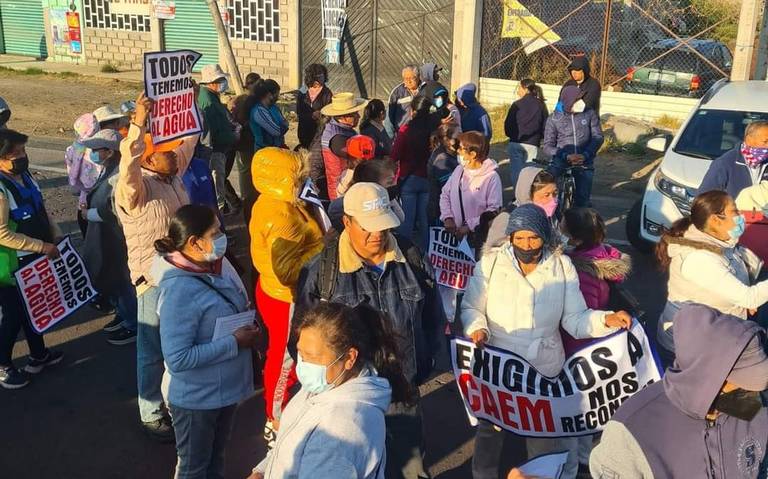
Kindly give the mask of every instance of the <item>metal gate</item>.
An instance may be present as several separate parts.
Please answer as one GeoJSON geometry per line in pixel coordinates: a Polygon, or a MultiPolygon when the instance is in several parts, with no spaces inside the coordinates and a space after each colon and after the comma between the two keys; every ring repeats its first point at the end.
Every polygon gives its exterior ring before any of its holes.
{"type": "MultiPolygon", "coordinates": [[[[341,64],[326,64],[329,71],[329,86],[334,91],[353,91],[363,97],[387,99],[392,89],[401,82],[401,70],[407,64],[436,63],[443,68],[441,82],[450,83],[452,51],[454,1],[450,0],[347,0],[347,24],[342,41],[341,64]]],[[[301,48],[302,70],[308,65],[314,63],[325,64],[325,41],[321,37],[321,0],[303,0],[301,7],[301,48]]]]}
{"type": "Polygon", "coordinates": [[[44,58],[48,56],[45,34],[42,3],[40,0],[0,0],[0,23],[2,23],[2,29],[4,48],[4,53],[32,56],[39,58],[44,58]]]}
{"type": "Polygon", "coordinates": [[[218,63],[219,57],[218,37],[216,32],[208,5],[205,1],[197,0],[176,0],[175,4],[176,8],[175,19],[165,22],[165,50],[191,49],[203,54],[193,70],[198,71],[205,65],[218,63]]]}

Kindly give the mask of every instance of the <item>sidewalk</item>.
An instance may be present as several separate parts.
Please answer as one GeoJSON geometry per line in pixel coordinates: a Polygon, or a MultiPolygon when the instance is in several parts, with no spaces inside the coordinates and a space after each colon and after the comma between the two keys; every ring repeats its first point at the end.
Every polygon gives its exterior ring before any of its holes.
{"type": "Polygon", "coordinates": [[[32,57],[14,55],[0,54],[0,68],[7,68],[15,70],[39,69],[46,73],[63,73],[68,72],[86,76],[112,79],[131,82],[143,82],[142,71],[121,71],[117,73],[104,73],[100,71],[101,67],[96,65],[88,65],[66,62],[57,62],[45,60],[38,60],[32,57]]]}

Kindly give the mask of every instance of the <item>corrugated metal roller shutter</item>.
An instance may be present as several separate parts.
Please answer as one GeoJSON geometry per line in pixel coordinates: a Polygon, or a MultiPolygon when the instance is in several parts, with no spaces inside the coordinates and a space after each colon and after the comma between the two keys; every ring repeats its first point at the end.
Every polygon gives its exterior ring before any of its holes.
{"type": "Polygon", "coordinates": [[[28,55],[40,58],[47,57],[47,51],[42,4],[41,0],[0,0],[0,18],[4,42],[5,52],[9,54],[28,55]]]}
{"type": "Polygon", "coordinates": [[[199,71],[204,65],[219,63],[218,39],[207,2],[203,0],[175,0],[176,14],[175,19],[165,21],[165,50],[191,49],[197,51],[203,55],[196,65],[195,71],[199,71]]]}

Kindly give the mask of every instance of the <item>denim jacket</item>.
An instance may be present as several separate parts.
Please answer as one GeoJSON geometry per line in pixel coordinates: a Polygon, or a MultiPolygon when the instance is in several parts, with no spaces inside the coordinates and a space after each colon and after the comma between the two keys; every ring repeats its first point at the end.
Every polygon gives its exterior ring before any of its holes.
{"type": "MultiPolygon", "coordinates": [[[[337,276],[337,282],[330,301],[355,306],[363,302],[389,314],[394,331],[399,335],[398,342],[399,352],[403,360],[403,371],[406,377],[418,384],[424,381],[430,373],[440,345],[439,339],[445,324],[445,316],[434,283],[422,284],[397,246],[394,236],[390,235],[389,244],[391,255],[388,254],[383,273],[379,274],[375,269],[361,261],[360,267],[353,272],[346,272],[344,256],[356,255],[352,249],[346,234],[342,233],[338,243],[340,270],[337,276]]],[[[322,252],[307,263],[301,273],[295,307],[294,322],[298,324],[305,312],[321,301],[319,282],[319,272],[322,252]]],[[[424,271],[433,277],[431,265],[427,261],[422,261],[424,271]]]]}

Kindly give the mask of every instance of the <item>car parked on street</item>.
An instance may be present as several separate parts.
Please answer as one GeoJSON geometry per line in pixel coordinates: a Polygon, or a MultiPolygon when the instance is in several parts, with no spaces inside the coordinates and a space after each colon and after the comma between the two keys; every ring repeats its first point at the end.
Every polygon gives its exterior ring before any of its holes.
{"type": "Polygon", "coordinates": [[[676,39],[666,39],[649,43],[641,49],[634,63],[627,71],[627,77],[622,91],[633,93],[699,98],[714,85],[714,83],[728,75],[732,66],[732,54],[724,44],[715,40],[705,39],[697,39],[689,40],[686,46],[676,39]]]}
{"type": "Polygon", "coordinates": [[[647,144],[648,148],[665,153],[661,163],[651,175],[642,198],[633,206],[628,215],[626,225],[627,237],[634,247],[643,252],[649,252],[659,240],[664,228],[668,227],[675,221],[690,213],[690,206],[712,161],[731,149],[740,147],[746,126],[753,121],[768,120],[768,81],[747,81],[733,82],[722,80],[714,85],[699,102],[675,136],[661,136],[650,139],[647,144]]]}

